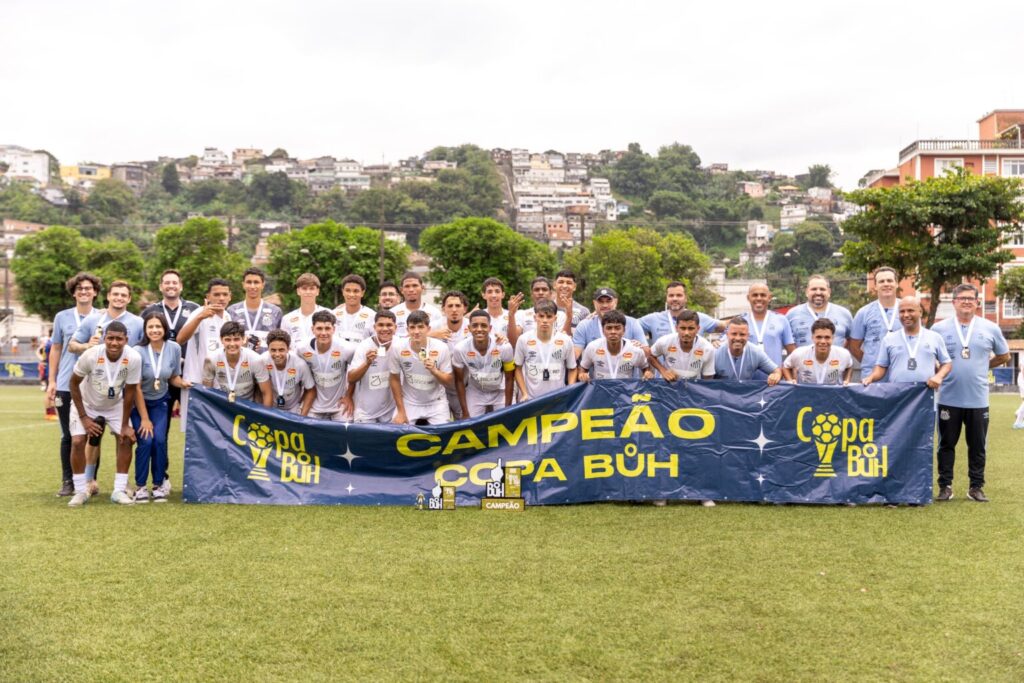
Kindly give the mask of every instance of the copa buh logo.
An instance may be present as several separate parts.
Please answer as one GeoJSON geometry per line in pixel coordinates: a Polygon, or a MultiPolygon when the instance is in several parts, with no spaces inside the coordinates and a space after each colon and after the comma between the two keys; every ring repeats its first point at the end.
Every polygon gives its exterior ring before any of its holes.
{"type": "Polygon", "coordinates": [[[888,472],[888,446],[877,446],[874,436],[875,419],[865,418],[840,417],[831,413],[812,414],[813,409],[808,405],[798,411],[796,422],[797,439],[805,443],[814,443],[818,458],[818,463],[814,473],[815,477],[836,477],[836,450],[845,456],[847,477],[884,478],[888,472]]]}
{"type": "Polygon", "coordinates": [[[267,425],[256,422],[247,422],[245,416],[240,414],[235,417],[232,432],[232,439],[237,445],[247,448],[253,464],[248,476],[250,480],[271,482],[271,469],[279,469],[281,483],[293,483],[309,485],[317,485],[320,481],[320,457],[306,452],[304,433],[279,430],[273,430],[267,425]],[[279,462],[279,468],[267,468],[272,457],[279,462]]]}

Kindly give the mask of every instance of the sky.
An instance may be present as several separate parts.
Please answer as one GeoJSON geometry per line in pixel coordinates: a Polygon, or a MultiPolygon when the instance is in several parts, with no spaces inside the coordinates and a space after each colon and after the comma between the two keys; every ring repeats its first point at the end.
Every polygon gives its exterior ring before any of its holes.
{"type": "Polygon", "coordinates": [[[442,144],[584,152],[623,148],[636,141],[648,152],[675,141],[692,146],[705,164],[722,161],[732,169],[760,169],[795,174],[818,162],[832,166],[835,184],[850,190],[867,170],[895,167],[900,149],[918,138],[977,139],[977,120],[993,109],[1024,108],[1024,83],[1019,79],[1022,41],[1015,2],[747,2],[547,1],[377,0],[373,2],[226,0],[166,2],[1,0],[0,15],[4,47],[0,61],[0,143],[48,150],[65,163],[143,160],[202,153],[203,147],[283,149],[300,158],[328,155],[370,163],[395,162],[442,144]]]}

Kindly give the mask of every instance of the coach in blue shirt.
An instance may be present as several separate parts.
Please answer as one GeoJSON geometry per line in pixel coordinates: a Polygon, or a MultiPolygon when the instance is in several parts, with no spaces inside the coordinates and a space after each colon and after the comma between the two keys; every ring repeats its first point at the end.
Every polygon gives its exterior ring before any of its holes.
{"type": "Polygon", "coordinates": [[[940,335],[921,326],[922,307],[916,297],[908,296],[899,301],[900,330],[891,332],[884,338],[876,359],[876,364],[871,373],[864,376],[862,383],[867,386],[876,381],[918,383],[926,383],[931,389],[938,389],[952,368],[951,360],[944,341],[940,335]]]}
{"type": "Polygon", "coordinates": [[[748,344],[749,330],[747,321],[740,316],[730,320],[726,329],[727,350],[717,349],[715,355],[715,379],[721,379],[741,381],[759,378],[758,373],[764,373],[768,385],[773,386],[778,383],[782,376],[781,369],[766,353],[759,345],[748,344]]]}
{"type": "MultiPolygon", "coordinates": [[[[601,316],[606,312],[617,309],[618,299],[617,293],[612,288],[604,287],[596,290],[593,297],[594,307],[594,312],[577,326],[572,336],[575,352],[578,359],[589,343],[602,337],[601,316]]],[[[642,327],[637,319],[627,315],[624,338],[638,342],[642,345],[646,345],[646,338],[642,327]]]]}
{"type": "MultiPolygon", "coordinates": [[[[685,283],[674,281],[667,284],[665,310],[647,314],[639,319],[640,325],[649,338],[652,344],[664,335],[674,333],[676,329],[676,319],[681,312],[687,308],[687,293],[685,283]]],[[[722,331],[726,325],[704,313],[697,313],[699,320],[699,333],[703,334],[722,331]]]]}

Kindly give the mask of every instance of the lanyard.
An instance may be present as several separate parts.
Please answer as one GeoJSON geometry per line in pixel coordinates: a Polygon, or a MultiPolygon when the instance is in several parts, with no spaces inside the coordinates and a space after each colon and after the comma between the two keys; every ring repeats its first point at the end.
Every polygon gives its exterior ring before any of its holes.
{"type": "Polygon", "coordinates": [[[831,316],[829,315],[831,307],[831,303],[827,303],[825,310],[822,314],[818,314],[810,305],[810,302],[806,304],[807,309],[816,320],[823,316],[828,319],[832,320],[831,316]]]}
{"type": "Polygon", "coordinates": [[[240,354],[237,363],[236,363],[234,375],[232,377],[230,365],[225,354],[225,374],[229,391],[234,393],[237,382],[245,356],[244,349],[240,354]]]}
{"type": "Polygon", "coordinates": [[[381,360],[382,364],[386,361],[387,345],[380,342],[379,338],[375,334],[371,337],[377,346],[377,358],[381,360]]]}
{"type": "Polygon", "coordinates": [[[828,370],[828,363],[831,357],[831,351],[823,363],[819,364],[814,351],[812,347],[812,356],[814,363],[814,372],[816,384],[820,385],[825,384],[825,380],[828,370]]]}
{"type": "Polygon", "coordinates": [[[175,312],[173,319],[169,314],[165,304],[162,300],[161,307],[169,325],[170,330],[175,330],[183,309],[183,305],[179,300],[179,305],[175,312]]]}
{"type": "Polygon", "coordinates": [[[894,307],[891,318],[886,316],[885,310],[880,301],[875,301],[885,326],[885,331],[888,332],[893,331],[892,329],[898,315],[898,306],[894,307]]]}
{"type": "MultiPolygon", "coordinates": [[[[483,362],[478,366],[471,363],[467,356],[467,362],[474,371],[481,371],[487,369],[487,366],[491,363],[490,356],[491,351],[494,347],[494,342],[493,338],[489,336],[488,339],[488,345],[487,349],[483,354],[483,362]]],[[[470,348],[473,350],[477,350],[474,343],[470,348]]]]}
{"type": "Polygon", "coordinates": [[[244,302],[241,307],[247,331],[256,331],[264,306],[264,302],[261,300],[260,304],[252,321],[250,321],[247,308],[244,302]]]}
{"type": "Polygon", "coordinates": [[[331,352],[333,348],[333,344],[323,355],[316,349],[315,340],[313,349],[316,357],[316,365],[318,370],[322,376],[326,376],[330,367],[330,362],[331,352]],[[326,363],[321,361],[324,356],[328,357],[326,363]]]}
{"type": "Polygon", "coordinates": [[[726,353],[734,372],[734,376],[737,380],[741,380],[740,373],[743,368],[747,351],[746,344],[739,360],[739,370],[737,370],[736,363],[731,353],[726,353]]]}
{"type": "Polygon", "coordinates": [[[625,349],[625,342],[620,342],[620,350],[618,355],[614,356],[617,362],[613,365],[612,361],[613,355],[608,347],[607,340],[604,340],[604,346],[608,357],[608,361],[610,376],[611,379],[617,379],[618,371],[621,364],[621,359],[625,349]]]}
{"type": "Polygon", "coordinates": [[[166,348],[166,343],[161,349],[159,355],[154,358],[154,356],[151,344],[147,344],[146,347],[149,358],[153,369],[154,379],[159,380],[162,367],[162,358],[164,351],[166,348]]]}
{"type": "MultiPolygon", "coordinates": [[[[769,318],[769,313],[766,312],[765,317],[761,325],[760,329],[758,329],[756,320],[753,311],[751,311],[749,317],[750,326],[754,334],[754,343],[758,345],[764,345],[764,336],[769,318]]],[[[744,346],[744,353],[746,349],[744,346]]]]}
{"type": "Polygon", "coordinates": [[[538,358],[541,364],[541,369],[547,369],[553,352],[554,335],[545,345],[537,336],[538,348],[538,358]],[[547,351],[546,355],[542,353],[542,350],[547,351]]]}
{"type": "Polygon", "coordinates": [[[970,324],[967,329],[966,336],[961,332],[961,323],[956,319],[954,327],[963,348],[968,350],[975,323],[977,319],[977,316],[973,316],[970,324]]]}
{"type": "Polygon", "coordinates": [[[104,370],[108,386],[108,394],[112,394],[114,392],[114,388],[119,370],[120,361],[123,356],[123,349],[121,354],[116,361],[110,361],[105,352],[105,347],[102,356],[104,363],[104,370]],[[113,373],[109,372],[111,367],[113,367],[113,373]]]}
{"type": "Polygon", "coordinates": [[[907,350],[909,360],[913,360],[916,361],[916,357],[921,343],[921,335],[917,335],[917,342],[912,349],[910,345],[908,337],[904,328],[900,330],[903,342],[907,350]]]}
{"type": "Polygon", "coordinates": [[[279,396],[283,397],[287,380],[288,359],[286,358],[284,370],[279,372],[277,369],[275,364],[271,360],[271,373],[274,381],[274,385],[278,395],[279,396]],[[277,380],[280,376],[280,382],[277,380]]]}
{"type": "Polygon", "coordinates": [[[72,310],[76,318],[76,329],[81,326],[82,321],[87,317],[92,314],[92,310],[88,313],[82,315],[78,315],[77,308],[72,310]]]}

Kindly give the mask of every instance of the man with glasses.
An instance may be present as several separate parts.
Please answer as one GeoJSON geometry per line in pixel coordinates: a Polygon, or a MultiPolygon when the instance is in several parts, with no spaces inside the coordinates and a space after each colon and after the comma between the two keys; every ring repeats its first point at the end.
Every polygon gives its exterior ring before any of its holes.
{"type": "Polygon", "coordinates": [[[968,451],[969,498],[977,502],[989,502],[983,490],[985,482],[986,440],[989,421],[989,395],[988,378],[990,369],[1005,364],[1010,358],[1007,342],[996,324],[976,314],[979,302],[977,288],[969,284],[961,284],[953,289],[953,299],[956,316],[933,325],[932,330],[941,336],[952,361],[952,370],[941,386],[938,402],[939,415],[938,480],[939,492],[935,501],[947,501],[953,498],[952,482],[954,473],[955,451],[962,430],[966,431],[968,451]]]}

